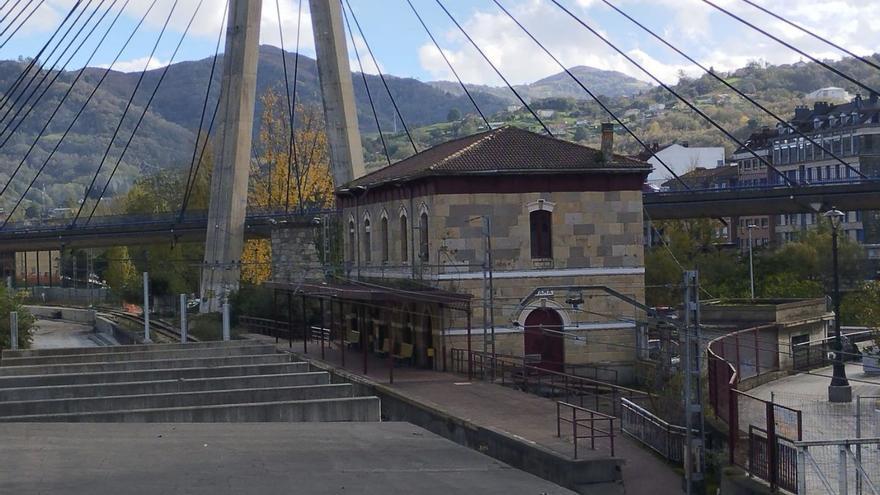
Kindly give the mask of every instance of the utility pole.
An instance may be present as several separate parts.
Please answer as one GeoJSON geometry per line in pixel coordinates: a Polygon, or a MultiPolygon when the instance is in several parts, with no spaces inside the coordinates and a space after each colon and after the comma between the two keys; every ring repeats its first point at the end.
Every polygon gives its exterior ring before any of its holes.
{"type": "Polygon", "coordinates": [[[231,0],[228,21],[218,117],[218,131],[215,140],[215,165],[212,177],[204,262],[201,277],[202,300],[200,310],[204,313],[221,311],[224,287],[238,288],[240,276],[240,260],[243,248],[249,174],[251,161],[259,41],[262,0],[231,0]]]}
{"type": "Polygon", "coordinates": [[[330,161],[335,187],[339,188],[354,179],[366,174],[357,117],[353,86],[343,22],[341,4],[338,0],[309,0],[310,10],[314,34],[318,68],[330,155],[330,161]]]}
{"type": "Polygon", "coordinates": [[[187,294],[179,294],[180,318],[180,325],[181,343],[186,343],[188,339],[187,334],[188,330],[187,315],[187,294]]]}
{"type": "Polygon", "coordinates": [[[683,330],[684,346],[683,364],[684,380],[684,398],[686,437],[684,462],[686,491],[688,495],[696,494],[700,495],[705,494],[705,481],[704,418],[702,402],[701,373],[701,341],[699,279],[697,271],[687,271],[684,275],[685,297],[684,303],[685,325],[683,330]]]}
{"type": "Polygon", "coordinates": [[[750,290],[751,298],[754,302],[755,298],[755,290],[754,271],[753,248],[753,241],[752,232],[754,228],[757,228],[757,226],[753,224],[749,224],[747,227],[748,232],[749,252],[750,278],[750,290]]]}

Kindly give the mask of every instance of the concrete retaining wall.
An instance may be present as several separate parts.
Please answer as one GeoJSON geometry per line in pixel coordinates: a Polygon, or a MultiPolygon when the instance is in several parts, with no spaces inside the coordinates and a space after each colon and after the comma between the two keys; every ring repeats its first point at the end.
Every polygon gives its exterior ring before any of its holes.
{"type": "MultiPolygon", "coordinates": [[[[71,348],[61,349],[57,348],[49,349],[29,349],[13,351],[4,349],[2,352],[2,358],[13,357],[58,356],[65,355],[99,354],[108,352],[108,347],[83,347],[79,348],[71,348]]],[[[142,344],[113,346],[112,351],[116,353],[125,352],[132,352],[148,350],[161,350],[176,349],[180,348],[180,343],[171,343],[167,344],[142,344]]],[[[253,345],[256,346],[265,345],[257,341],[240,340],[233,342],[217,341],[195,342],[185,344],[187,349],[204,348],[215,348],[219,347],[253,345]]]]}
{"type": "Polygon", "coordinates": [[[35,317],[43,319],[58,319],[82,324],[91,325],[95,324],[95,310],[48,306],[25,306],[35,317]]]}
{"type": "Polygon", "coordinates": [[[334,375],[334,380],[348,382],[356,385],[356,395],[377,395],[381,401],[382,419],[386,421],[402,421],[411,423],[470,448],[477,450],[514,467],[581,493],[623,493],[622,470],[623,460],[615,458],[591,460],[574,460],[537,445],[528,443],[499,430],[485,428],[408,398],[384,386],[365,381],[362,377],[332,368],[324,368],[313,362],[313,367],[326,370],[334,375]]]}
{"type": "Polygon", "coordinates": [[[225,422],[301,422],[380,421],[380,400],[375,397],[355,397],[357,398],[329,399],[253,404],[223,405],[114,412],[102,412],[82,414],[65,414],[0,418],[1,422],[85,422],[89,423],[106,422],[132,423],[225,422]]]}
{"type": "Polygon", "coordinates": [[[305,373],[271,374],[264,375],[164,380],[156,381],[50,386],[28,387],[0,390],[0,401],[44,400],[83,397],[109,397],[150,394],[161,394],[179,392],[193,392],[215,390],[232,390],[248,388],[261,388],[273,386],[285,387],[330,384],[329,374],[325,372],[307,372],[305,373]]]}
{"type": "Polygon", "coordinates": [[[223,390],[158,394],[132,395],[116,397],[100,397],[4,402],[0,408],[0,417],[18,416],[20,418],[27,416],[64,414],[79,414],[97,412],[114,411],[118,412],[136,410],[217,405],[250,404],[325,399],[352,397],[352,387],[348,384],[328,384],[307,386],[230,390],[223,390]]]}
{"type": "Polygon", "coordinates": [[[125,372],[96,372],[92,373],[18,376],[0,376],[0,395],[4,394],[5,389],[19,387],[54,386],[108,383],[139,382],[178,379],[182,380],[199,378],[273,374],[278,373],[295,373],[308,371],[310,366],[306,363],[286,363],[262,364],[208,367],[184,369],[166,369],[144,370],[125,372]]]}

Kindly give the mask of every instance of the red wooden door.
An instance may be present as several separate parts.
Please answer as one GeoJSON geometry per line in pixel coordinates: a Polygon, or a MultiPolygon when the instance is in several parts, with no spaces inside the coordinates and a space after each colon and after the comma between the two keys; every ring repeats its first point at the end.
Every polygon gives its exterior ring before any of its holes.
{"type": "Polygon", "coordinates": [[[531,312],[525,321],[524,344],[524,352],[526,356],[532,355],[536,356],[540,355],[540,362],[535,365],[544,369],[560,372],[564,372],[564,345],[561,333],[563,329],[563,322],[561,317],[554,309],[540,308],[531,312]]]}

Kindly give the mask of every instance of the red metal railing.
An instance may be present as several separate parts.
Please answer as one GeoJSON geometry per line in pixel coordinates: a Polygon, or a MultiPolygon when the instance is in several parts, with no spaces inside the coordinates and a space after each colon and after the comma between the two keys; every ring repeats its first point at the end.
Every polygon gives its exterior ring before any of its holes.
{"type": "Polygon", "coordinates": [[[571,433],[574,446],[574,458],[578,459],[579,454],[578,450],[579,440],[590,439],[590,449],[595,451],[597,439],[609,439],[611,457],[615,455],[614,441],[615,433],[615,417],[565,402],[557,401],[557,437],[562,438],[562,424],[567,422],[571,427],[571,433]]]}

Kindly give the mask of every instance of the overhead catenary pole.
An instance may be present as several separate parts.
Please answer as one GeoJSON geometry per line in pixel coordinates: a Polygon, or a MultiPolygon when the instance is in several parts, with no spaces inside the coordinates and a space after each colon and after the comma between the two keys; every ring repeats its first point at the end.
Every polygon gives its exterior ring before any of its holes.
{"type": "Polygon", "coordinates": [[[224,288],[237,289],[240,277],[240,260],[243,248],[248,189],[248,178],[251,162],[260,24],[262,0],[231,0],[229,13],[218,116],[218,129],[215,144],[215,164],[212,176],[205,255],[201,276],[201,313],[216,312],[222,309],[224,288]]]}
{"type": "Polygon", "coordinates": [[[18,350],[18,313],[14,311],[10,313],[10,346],[11,350],[18,350]]]}
{"type": "Polygon", "coordinates": [[[309,0],[310,10],[313,27],[318,70],[322,93],[322,98],[334,185],[338,187],[366,174],[357,119],[357,115],[342,14],[341,3],[337,0],[309,0]]]}
{"type": "Polygon", "coordinates": [[[187,333],[188,329],[187,316],[187,294],[180,294],[179,298],[180,302],[180,327],[181,343],[186,343],[188,339],[187,333]]]}
{"type": "Polygon", "coordinates": [[[701,345],[699,283],[698,271],[686,271],[684,275],[685,297],[684,302],[685,324],[683,335],[684,343],[684,354],[683,358],[685,423],[686,438],[684,463],[686,491],[688,495],[705,494],[705,484],[704,421],[702,405],[701,372],[701,345]]]}

